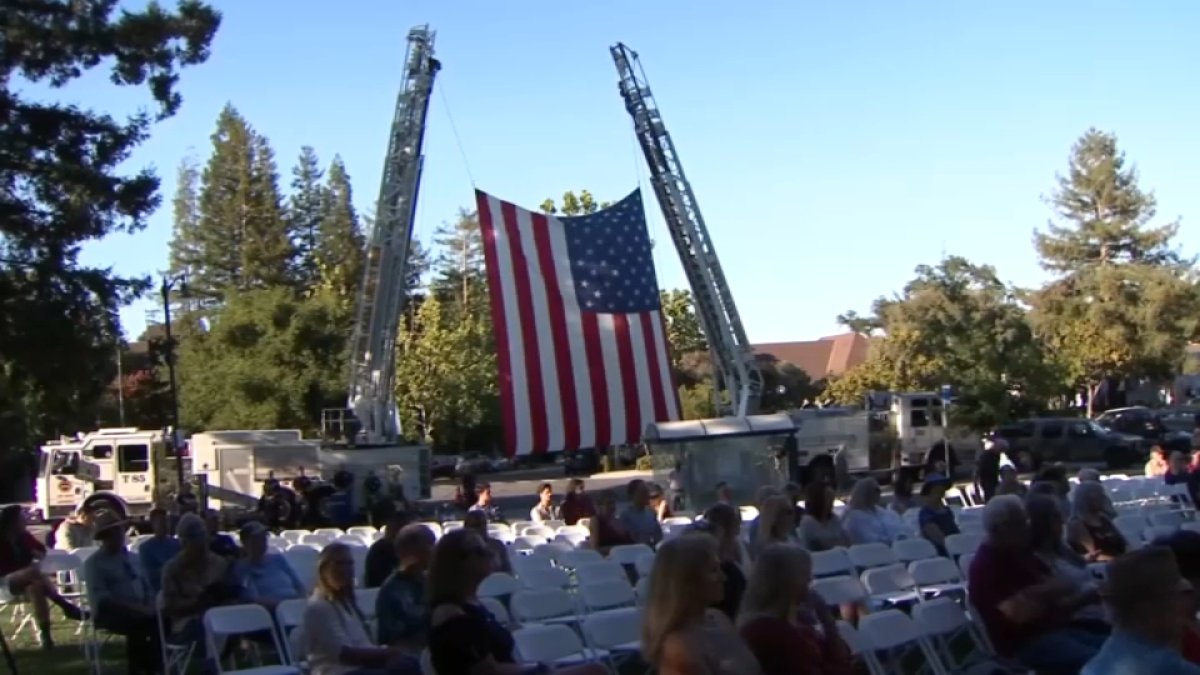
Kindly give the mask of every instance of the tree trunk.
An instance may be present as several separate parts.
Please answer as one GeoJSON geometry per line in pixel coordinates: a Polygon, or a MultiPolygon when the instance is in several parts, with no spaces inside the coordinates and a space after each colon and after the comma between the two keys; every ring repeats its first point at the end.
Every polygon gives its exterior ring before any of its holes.
{"type": "Polygon", "coordinates": [[[1095,399],[1102,384],[1102,383],[1088,383],[1087,388],[1087,394],[1086,415],[1088,419],[1092,419],[1095,414],[1095,399]]]}

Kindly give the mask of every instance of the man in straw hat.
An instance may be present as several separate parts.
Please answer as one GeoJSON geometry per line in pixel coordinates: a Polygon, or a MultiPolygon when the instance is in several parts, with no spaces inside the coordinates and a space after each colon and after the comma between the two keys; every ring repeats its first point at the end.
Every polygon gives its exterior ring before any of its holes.
{"type": "Polygon", "coordinates": [[[1200,675],[1200,667],[1185,661],[1179,652],[1186,621],[1184,609],[1191,606],[1193,587],[1182,575],[1174,555],[1168,547],[1151,546],[1122,556],[1107,564],[1107,580],[1100,591],[1111,616],[1114,630],[1099,652],[1082,670],[1083,675],[1131,675],[1143,673],[1157,675],[1200,675]]]}
{"type": "Polygon", "coordinates": [[[94,613],[95,624],[100,629],[126,637],[129,673],[137,675],[153,673],[159,670],[160,651],[157,641],[158,635],[154,603],[147,580],[142,576],[136,557],[126,549],[126,533],[129,523],[114,512],[103,510],[93,515],[93,536],[100,548],[85,561],[83,572],[90,607],[94,613]]]}

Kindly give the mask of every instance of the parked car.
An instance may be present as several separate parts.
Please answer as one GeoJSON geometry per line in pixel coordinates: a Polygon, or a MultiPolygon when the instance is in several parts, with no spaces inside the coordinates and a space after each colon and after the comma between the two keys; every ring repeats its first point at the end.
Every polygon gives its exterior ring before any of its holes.
{"type": "Polygon", "coordinates": [[[489,473],[493,471],[493,464],[491,458],[477,454],[471,454],[460,458],[457,463],[454,470],[455,475],[462,476],[469,473],[476,475],[485,473],[489,473]]]}
{"type": "Polygon", "coordinates": [[[1070,418],[1039,418],[1023,420],[1000,428],[996,433],[1009,444],[1008,456],[1022,470],[1036,470],[1045,462],[1103,462],[1108,468],[1113,469],[1144,462],[1153,443],[1136,435],[1117,432],[1105,428],[1093,420],[1070,418]]]}
{"type": "Polygon", "coordinates": [[[455,475],[455,469],[462,457],[455,455],[435,455],[431,456],[430,465],[431,478],[453,478],[455,475]]]}
{"type": "Polygon", "coordinates": [[[1160,410],[1139,406],[1108,410],[1096,418],[1096,422],[1106,429],[1120,433],[1135,435],[1153,444],[1159,444],[1169,451],[1190,452],[1192,445],[1192,431],[1195,421],[1195,411],[1191,409],[1181,412],[1164,409],[1160,410]]]}

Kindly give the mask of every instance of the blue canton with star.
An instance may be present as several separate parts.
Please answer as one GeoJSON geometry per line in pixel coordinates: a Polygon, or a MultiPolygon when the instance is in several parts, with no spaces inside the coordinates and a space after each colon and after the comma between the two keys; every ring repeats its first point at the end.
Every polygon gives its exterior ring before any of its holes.
{"type": "Polygon", "coordinates": [[[564,228],[577,301],[582,310],[600,313],[636,313],[660,309],[660,299],[640,189],[616,204],[588,215],[559,218],[564,228]]]}

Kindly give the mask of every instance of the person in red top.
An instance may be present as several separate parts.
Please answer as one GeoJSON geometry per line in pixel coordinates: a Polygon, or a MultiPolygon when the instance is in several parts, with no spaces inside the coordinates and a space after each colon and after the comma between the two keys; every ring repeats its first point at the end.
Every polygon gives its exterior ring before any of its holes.
{"type": "Polygon", "coordinates": [[[50,579],[39,570],[39,562],[46,556],[46,546],[27,531],[23,507],[17,505],[9,505],[0,510],[0,575],[3,579],[2,593],[14,598],[24,596],[29,602],[32,608],[42,647],[47,650],[53,648],[50,626],[49,602],[58,605],[68,618],[77,621],[83,619],[83,613],[78,607],[62,597],[50,579]]]}
{"type": "Polygon", "coordinates": [[[985,505],[982,517],[987,538],[976,552],[968,574],[968,596],[1000,656],[1014,660],[1026,668],[1076,672],[1099,651],[1105,636],[1069,626],[1070,617],[1090,598],[1080,594],[1074,584],[1054,577],[1049,569],[1034,553],[1030,544],[1030,523],[1022,501],[1014,495],[999,495],[985,505]]]}
{"type": "Polygon", "coordinates": [[[567,492],[560,507],[560,514],[566,525],[576,525],[581,519],[592,518],[595,514],[595,508],[585,490],[583,479],[573,478],[568,481],[567,492]]]}
{"type": "Polygon", "coordinates": [[[795,544],[775,543],[763,548],[755,562],[739,613],[738,624],[740,636],[756,657],[764,675],[849,675],[852,671],[852,659],[849,649],[840,637],[835,618],[827,603],[809,588],[812,580],[811,555],[795,544]]]}
{"type": "MultiPolygon", "coordinates": [[[[1153,545],[1167,547],[1173,552],[1183,578],[1187,579],[1196,588],[1200,588],[1200,533],[1184,530],[1180,530],[1169,536],[1154,540],[1153,545]]],[[[1181,653],[1185,660],[1194,664],[1200,665],[1200,622],[1197,618],[1197,613],[1200,609],[1200,593],[1193,596],[1194,602],[1189,605],[1186,615],[1186,625],[1181,644],[1181,653]]]]}

